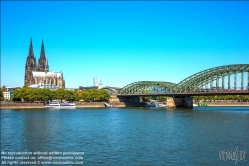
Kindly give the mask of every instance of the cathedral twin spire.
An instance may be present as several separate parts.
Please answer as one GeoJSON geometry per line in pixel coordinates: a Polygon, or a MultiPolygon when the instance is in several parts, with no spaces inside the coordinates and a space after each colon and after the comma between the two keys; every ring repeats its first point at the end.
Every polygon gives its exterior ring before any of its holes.
{"type": "Polygon", "coordinates": [[[45,72],[43,71],[47,72],[49,70],[48,61],[45,55],[44,43],[42,39],[42,43],[40,57],[38,61],[38,66],[37,70],[40,71],[45,72]]]}
{"type": "Polygon", "coordinates": [[[30,44],[29,51],[28,58],[31,57],[29,58],[34,58],[34,55],[32,41],[32,37],[30,40],[30,44]]]}
{"type": "Polygon", "coordinates": [[[47,59],[45,54],[44,43],[42,39],[42,43],[40,55],[38,62],[38,67],[36,64],[36,57],[35,59],[34,54],[32,42],[32,38],[31,37],[30,42],[29,53],[27,59],[26,66],[33,70],[33,71],[36,70],[34,71],[48,72],[49,70],[48,59],[47,59]],[[27,62],[32,62],[33,60],[33,64],[29,63],[27,62]],[[35,67],[36,69],[33,68],[35,67]]]}
{"type": "Polygon", "coordinates": [[[33,79],[32,73],[33,71],[48,72],[49,70],[48,61],[45,55],[45,52],[43,40],[42,39],[42,44],[40,56],[38,63],[38,65],[37,67],[36,59],[34,55],[33,47],[32,43],[32,39],[31,37],[30,42],[29,51],[28,56],[26,60],[25,71],[25,78],[24,85],[27,86],[32,84],[32,77],[33,79]]]}
{"type": "Polygon", "coordinates": [[[58,73],[51,72],[49,75],[47,73],[49,70],[48,60],[45,53],[44,45],[44,41],[42,40],[41,50],[39,59],[37,64],[34,54],[34,52],[32,43],[32,39],[30,39],[30,44],[29,49],[28,56],[26,60],[25,71],[24,85],[27,86],[38,84],[41,85],[46,85],[46,87],[44,88],[53,87],[51,86],[58,88],[65,88],[65,80],[63,79],[63,75],[64,74],[56,72],[58,73]]]}

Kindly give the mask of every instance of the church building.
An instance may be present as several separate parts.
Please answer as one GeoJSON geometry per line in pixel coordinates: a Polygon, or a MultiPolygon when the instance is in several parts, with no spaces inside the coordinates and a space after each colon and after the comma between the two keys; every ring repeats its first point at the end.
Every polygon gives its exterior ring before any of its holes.
{"type": "Polygon", "coordinates": [[[28,56],[26,60],[25,71],[25,76],[24,85],[27,86],[35,88],[48,88],[52,89],[65,88],[65,81],[63,77],[63,73],[59,72],[49,71],[48,58],[46,58],[43,39],[42,42],[41,51],[40,56],[38,62],[38,66],[36,63],[36,59],[34,55],[33,47],[32,43],[32,39],[31,38],[28,56]]]}

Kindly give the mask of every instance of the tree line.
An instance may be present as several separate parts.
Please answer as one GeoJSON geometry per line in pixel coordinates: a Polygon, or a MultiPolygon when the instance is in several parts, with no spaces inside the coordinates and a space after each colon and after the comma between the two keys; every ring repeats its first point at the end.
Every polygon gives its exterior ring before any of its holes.
{"type": "Polygon", "coordinates": [[[3,93],[6,89],[6,87],[4,85],[1,89],[0,87],[0,100],[3,101],[4,99],[3,93]]]}
{"type": "Polygon", "coordinates": [[[107,101],[110,97],[110,96],[107,91],[106,91],[102,89],[97,90],[95,89],[91,89],[86,91],[72,90],[68,90],[60,88],[61,89],[54,90],[39,88],[41,89],[35,89],[27,87],[24,87],[14,91],[12,99],[14,101],[39,101],[58,100],[77,101],[81,100],[84,101],[107,101]]]}
{"type": "MultiPolygon", "coordinates": [[[[41,89],[35,89],[24,86],[24,87],[14,91],[12,98],[13,101],[40,101],[57,100],[78,101],[107,101],[110,97],[110,96],[107,91],[106,91],[102,89],[97,90],[95,89],[91,89],[86,91],[72,90],[60,89],[54,90],[39,88],[41,89]]],[[[242,102],[249,101],[249,95],[225,95],[223,96],[195,96],[194,95],[193,100],[198,101],[202,100],[207,101],[219,101],[223,100],[228,101],[238,101],[242,102]]],[[[166,101],[167,97],[165,96],[153,96],[149,97],[144,97],[144,100],[147,101],[153,100],[166,101]]],[[[0,90],[0,100],[2,101],[4,100],[3,93],[6,89],[5,85],[0,90]]]]}

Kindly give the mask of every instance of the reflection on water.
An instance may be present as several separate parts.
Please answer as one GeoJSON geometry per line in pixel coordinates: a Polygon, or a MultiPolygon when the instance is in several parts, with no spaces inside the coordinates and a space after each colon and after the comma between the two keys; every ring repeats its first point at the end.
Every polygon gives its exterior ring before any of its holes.
{"type": "MultiPolygon", "coordinates": [[[[238,146],[240,149],[249,151],[248,128],[249,130],[249,107],[196,107],[193,109],[183,109],[167,110],[163,108],[156,109],[152,108],[110,108],[88,109],[64,110],[44,110],[40,109],[28,110],[1,110],[1,151],[85,151],[84,164],[93,165],[99,164],[104,165],[184,165],[234,165],[233,161],[222,161],[219,157],[219,151],[234,149],[238,146]]],[[[236,164],[248,164],[248,161],[241,161],[236,164]]],[[[248,153],[245,159],[249,160],[248,153]]]]}

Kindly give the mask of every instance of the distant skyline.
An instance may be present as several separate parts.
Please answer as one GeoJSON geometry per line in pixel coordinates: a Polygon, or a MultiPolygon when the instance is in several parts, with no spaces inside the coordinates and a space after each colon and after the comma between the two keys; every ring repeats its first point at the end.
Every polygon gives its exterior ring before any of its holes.
{"type": "Polygon", "coordinates": [[[1,1],[1,86],[23,86],[26,59],[28,55],[30,38],[32,38],[35,57],[38,62],[43,38],[45,51],[49,64],[49,69],[58,72],[62,70],[67,88],[77,88],[81,86],[92,86],[94,77],[101,80],[104,86],[122,87],[135,81],[166,81],[176,83],[195,73],[214,67],[233,64],[249,64],[249,57],[249,1],[243,1],[186,1],[154,1],[138,1],[134,2],[126,1],[51,1],[20,1],[1,1]]]}

